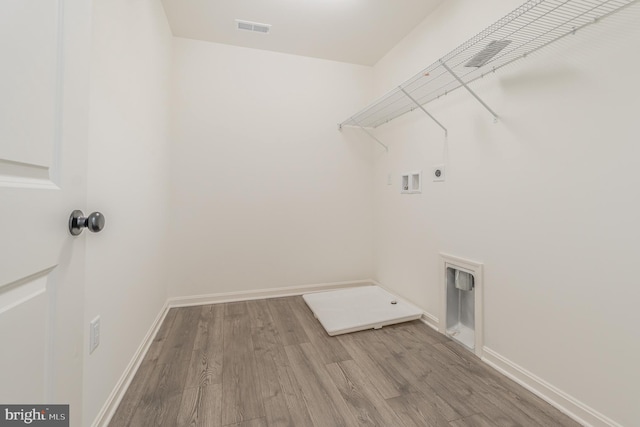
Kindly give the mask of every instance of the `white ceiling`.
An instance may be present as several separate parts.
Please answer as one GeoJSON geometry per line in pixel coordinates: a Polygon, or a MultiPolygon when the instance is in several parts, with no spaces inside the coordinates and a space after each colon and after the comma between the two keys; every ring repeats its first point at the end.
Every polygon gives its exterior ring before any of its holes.
{"type": "Polygon", "coordinates": [[[372,66],[444,0],[162,0],[174,36],[293,54],[372,66]],[[271,32],[267,35],[236,29],[235,19],[271,24],[271,32]]]}

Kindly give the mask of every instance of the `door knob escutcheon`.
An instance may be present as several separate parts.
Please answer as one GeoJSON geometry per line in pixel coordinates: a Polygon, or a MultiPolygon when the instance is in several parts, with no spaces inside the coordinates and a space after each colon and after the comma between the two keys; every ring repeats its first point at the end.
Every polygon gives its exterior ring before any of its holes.
{"type": "Polygon", "coordinates": [[[69,230],[72,235],[76,236],[82,233],[84,228],[88,228],[92,232],[100,232],[104,228],[105,222],[104,214],[103,216],[101,212],[93,212],[86,218],[81,210],[74,210],[69,217],[69,230]]]}

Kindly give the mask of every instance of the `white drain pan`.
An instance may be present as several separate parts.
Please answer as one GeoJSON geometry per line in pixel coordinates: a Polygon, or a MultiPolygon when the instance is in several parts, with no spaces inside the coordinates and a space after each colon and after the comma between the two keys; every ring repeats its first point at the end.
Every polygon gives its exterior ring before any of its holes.
{"type": "Polygon", "coordinates": [[[378,329],[388,325],[419,319],[422,315],[422,310],[396,297],[378,286],[365,286],[353,288],[302,295],[304,300],[330,336],[370,329],[378,329]]]}

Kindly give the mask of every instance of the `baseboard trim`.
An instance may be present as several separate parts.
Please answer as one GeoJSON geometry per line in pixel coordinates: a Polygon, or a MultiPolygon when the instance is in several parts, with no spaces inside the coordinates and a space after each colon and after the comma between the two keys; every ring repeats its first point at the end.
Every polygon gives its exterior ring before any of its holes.
{"type": "MultiPolygon", "coordinates": [[[[587,427],[621,427],[623,426],[554,386],[494,351],[483,345],[481,360],[494,369],[511,379],[550,404],[574,420],[587,427]]],[[[427,312],[422,313],[421,321],[436,331],[442,333],[439,329],[439,318],[427,312]]],[[[377,281],[372,279],[371,283],[381,287],[392,293],[389,289],[377,281]]]]}
{"type": "Polygon", "coordinates": [[[223,303],[282,297],[300,295],[307,293],[318,292],[358,286],[369,286],[374,282],[369,279],[363,280],[339,282],[274,288],[259,290],[232,292],[210,294],[185,297],[175,297],[167,299],[169,308],[223,303]]]}
{"type": "Polygon", "coordinates": [[[372,280],[367,280],[350,281],[265,289],[264,290],[221,293],[188,297],[180,297],[168,298],[127,367],[92,424],[92,427],[106,427],[109,423],[135,375],[170,308],[251,300],[283,297],[315,292],[359,286],[372,285],[372,280]]]}
{"type": "Polygon", "coordinates": [[[92,427],[106,427],[110,421],[119,405],[134,377],[147,352],[166,316],[170,308],[167,300],[161,309],[131,360],[100,411],[92,423],[92,427]]]}
{"type": "MultiPolygon", "coordinates": [[[[424,310],[422,316],[419,320],[423,323],[435,330],[436,332],[440,332],[439,329],[439,319],[435,316],[425,311],[424,310]]],[[[397,296],[396,293],[391,290],[379,282],[375,280],[370,280],[371,284],[378,286],[393,294],[397,296]]]]}
{"type": "Polygon", "coordinates": [[[435,330],[435,331],[440,332],[439,329],[439,319],[431,314],[426,312],[423,312],[423,314],[420,320],[428,326],[435,330]]]}
{"type": "Polygon", "coordinates": [[[622,427],[621,425],[540,378],[494,351],[485,346],[483,349],[483,355],[482,360],[490,366],[519,384],[555,407],[576,421],[585,426],[592,427],[622,427]]]}
{"type": "MultiPolygon", "coordinates": [[[[91,427],[106,427],[109,423],[135,375],[170,308],[222,303],[282,297],[359,286],[377,285],[387,289],[375,280],[364,280],[275,288],[261,290],[220,293],[187,297],[179,297],[169,298],[164,304],[133,357],[105,403],[93,422],[91,427]]],[[[483,350],[482,361],[532,392],[578,422],[589,427],[622,427],[621,425],[593,409],[511,361],[485,346],[483,350]]],[[[428,312],[424,312],[420,320],[438,332],[439,319],[428,312]]]]}

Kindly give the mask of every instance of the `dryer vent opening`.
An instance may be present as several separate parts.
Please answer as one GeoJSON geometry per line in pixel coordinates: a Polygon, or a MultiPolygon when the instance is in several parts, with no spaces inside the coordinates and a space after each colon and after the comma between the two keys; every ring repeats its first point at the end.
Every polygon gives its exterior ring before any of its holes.
{"type": "Polygon", "coordinates": [[[482,345],[482,264],[441,254],[443,270],[443,282],[442,320],[440,320],[440,331],[456,341],[462,344],[477,355],[481,357],[482,345]]]}

